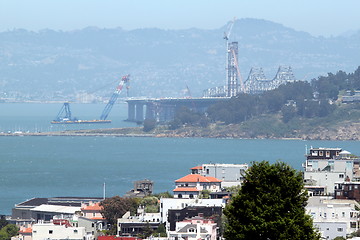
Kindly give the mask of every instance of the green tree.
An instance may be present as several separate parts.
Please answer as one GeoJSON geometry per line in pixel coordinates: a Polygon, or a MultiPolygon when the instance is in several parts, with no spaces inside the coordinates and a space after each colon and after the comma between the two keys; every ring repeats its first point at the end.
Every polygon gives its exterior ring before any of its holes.
{"type": "Polygon", "coordinates": [[[117,196],[113,196],[115,197],[108,198],[99,203],[103,208],[101,211],[102,216],[107,219],[109,223],[112,227],[108,233],[111,234],[116,234],[116,227],[117,219],[122,217],[125,213],[129,211],[133,214],[135,214],[139,205],[140,200],[136,198],[124,198],[117,196]]]}
{"type": "Polygon", "coordinates": [[[163,223],[159,225],[156,231],[156,234],[154,234],[155,237],[159,236],[160,237],[167,237],[167,235],[165,225],[164,223],[163,223]]]}
{"type": "Polygon", "coordinates": [[[234,197],[229,205],[225,208],[224,213],[227,218],[226,227],[224,237],[229,240],[234,239],[255,239],[260,240],[264,239],[275,240],[300,239],[304,240],[311,239],[320,239],[319,235],[313,227],[312,219],[305,211],[305,207],[307,203],[307,193],[304,189],[301,173],[293,169],[284,163],[278,162],[272,165],[266,161],[258,162],[254,162],[249,170],[245,173],[245,181],[238,194],[234,197]]]}
{"type": "Polygon", "coordinates": [[[1,228],[0,233],[0,240],[10,240],[11,238],[12,237],[17,235],[19,230],[19,228],[14,224],[8,224],[1,228]]]}

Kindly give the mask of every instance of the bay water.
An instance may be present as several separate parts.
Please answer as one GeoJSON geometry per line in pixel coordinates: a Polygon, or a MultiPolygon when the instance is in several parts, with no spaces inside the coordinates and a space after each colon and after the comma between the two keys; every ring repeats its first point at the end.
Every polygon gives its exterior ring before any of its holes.
{"type": "MultiPolygon", "coordinates": [[[[273,163],[278,160],[283,161],[300,171],[305,158],[306,148],[315,147],[340,147],[358,155],[360,154],[360,141],[313,141],[291,140],[243,139],[172,138],[128,137],[95,137],[81,136],[77,137],[57,136],[44,137],[34,136],[12,136],[0,136],[0,214],[10,214],[15,204],[36,197],[54,197],[67,196],[90,197],[103,197],[103,187],[105,182],[105,196],[109,197],[117,195],[121,196],[131,189],[134,181],[145,179],[153,180],[155,193],[167,191],[172,192],[175,186],[174,181],[190,173],[190,168],[205,163],[248,163],[265,160],[273,163]]],[[[109,117],[111,124],[76,125],[51,125],[50,121],[54,119],[62,105],[60,104],[0,103],[0,132],[27,131],[31,132],[40,131],[56,131],[70,129],[108,128],[117,127],[131,127],[137,125],[122,121],[127,118],[127,104],[119,104],[115,105],[109,117]]],[[[97,119],[105,105],[99,104],[72,104],[73,115],[81,119],[97,119]]]]}

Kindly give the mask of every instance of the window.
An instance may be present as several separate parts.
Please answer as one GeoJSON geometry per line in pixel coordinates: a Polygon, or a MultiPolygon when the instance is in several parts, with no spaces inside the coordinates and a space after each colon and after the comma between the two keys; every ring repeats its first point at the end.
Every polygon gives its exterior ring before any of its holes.
{"type": "Polygon", "coordinates": [[[178,194],[178,198],[182,198],[182,194],[178,194]]]}
{"type": "Polygon", "coordinates": [[[76,235],[78,232],[78,230],[75,229],[74,232],[76,235]]]}
{"type": "Polygon", "coordinates": [[[339,178],[342,179],[344,178],[344,174],[339,174],[339,178]]]}
{"type": "Polygon", "coordinates": [[[195,228],[190,228],[189,227],[188,232],[195,232],[195,228]]]}
{"type": "Polygon", "coordinates": [[[343,228],[337,228],[338,233],[339,232],[342,232],[343,230],[343,228]]]}
{"type": "Polygon", "coordinates": [[[357,226],[356,222],[350,222],[350,227],[352,228],[356,228],[356,224],[357,226]]]}
{"type": "Polygon", "coordinates": [[[319,154],[319,156],[323,156],[323,151],[320,151],[319,154]]]}
{"type": "Polygon", "coordinates": [[[53,234],[53,230],[49,230],[49,234],[53,234]]]}
{"type": "Polygon", "coordinates": [[[206,174],[209,174],[209,169],[206,169],[206,174]]]}
{"type": "Polygon", "coordinates": [[[342,212],[342,217],[345,217],[345,212],[342,212]]]}
{"type": "Polygon", "coordinates": [[[194,197],[193,193],[192,195],[191,193],[189,196],[190,199],[193,199],[194,197]]]}
{"type": "Polygon", "coordinates": [[[326,157],[329,158],[330,156],[330,151],[326,151],[326,157]]]}

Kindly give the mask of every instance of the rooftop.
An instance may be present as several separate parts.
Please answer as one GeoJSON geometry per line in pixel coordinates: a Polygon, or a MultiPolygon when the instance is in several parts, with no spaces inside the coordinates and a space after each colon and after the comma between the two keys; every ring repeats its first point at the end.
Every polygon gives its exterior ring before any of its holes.
{"type": "Polygon", "coordinates": [[[177,180],[174,182],[200,182],[207,183],[214,182],[212,183],[220,182],[222,181],[214,177],[206,177],[202,176],[199,174],[190,174],[177,180]]]}

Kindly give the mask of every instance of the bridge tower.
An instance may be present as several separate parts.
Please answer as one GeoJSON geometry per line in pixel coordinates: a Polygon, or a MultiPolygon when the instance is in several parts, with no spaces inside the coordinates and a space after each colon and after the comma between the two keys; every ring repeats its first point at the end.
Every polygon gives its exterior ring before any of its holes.
{"type": "Polygon", "coordinates": [[[227,57],[228,55],[227,64],[227,97],[232,97],[237,95],[238,91],[239,83],[239,78],[242,76],[239,76],[238,65],[237,66],[238,60],[238,42],[232,42],[228,44],[228,48],[227,50],[228,52],[227,57]]]}

